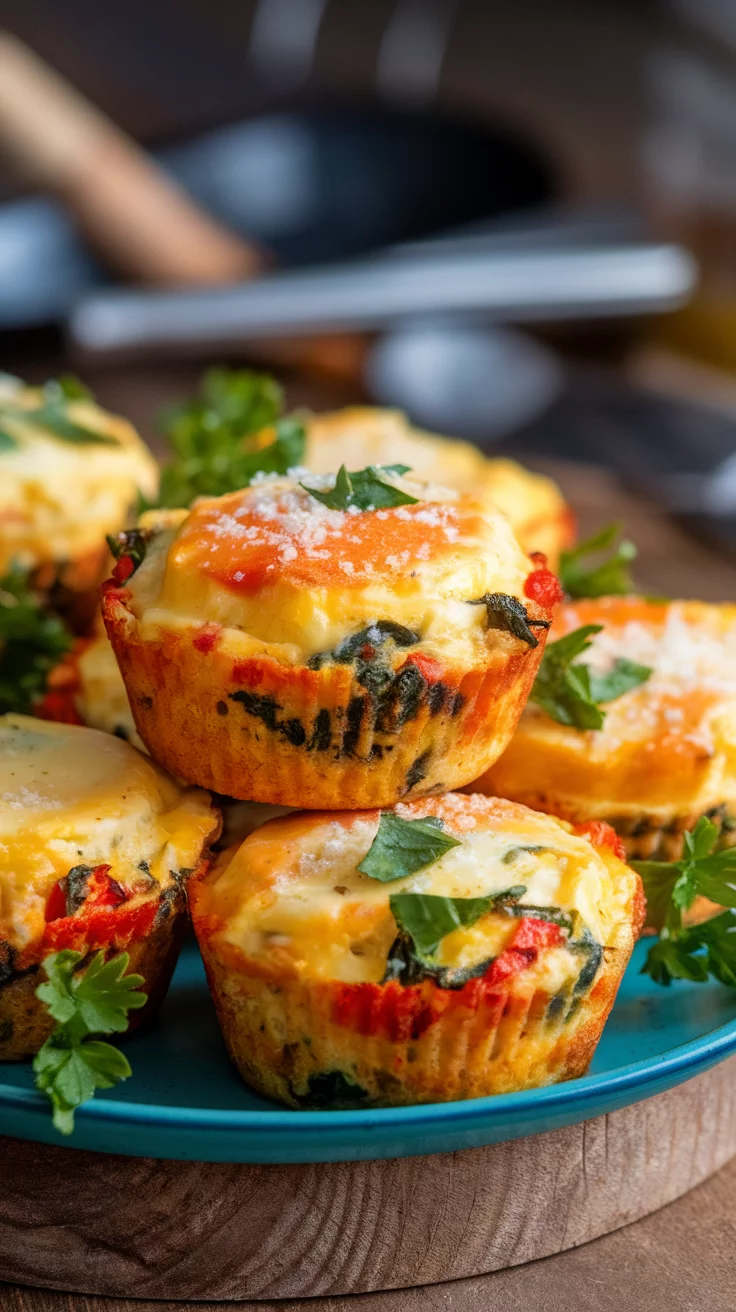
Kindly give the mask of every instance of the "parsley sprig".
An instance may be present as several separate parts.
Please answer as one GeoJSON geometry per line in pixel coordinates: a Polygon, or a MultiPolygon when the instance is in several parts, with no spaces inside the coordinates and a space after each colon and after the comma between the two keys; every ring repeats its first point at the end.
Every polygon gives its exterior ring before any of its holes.
{"type": "Polygon", "coordinates": [[[3,417],[22,423],[29,423],[66,442],[79,445],[100,445],[119,446],[117,439],[87,426],[72,418],[69,409],[69,402],[94,399],[92,393],[74,375],[64,375],[56,379],[48,380],[40,389],[42,397],[39,405],[28,408],[14,404],[13,392],[23,387],[21,380],[13,380],[18,386],[0,395],[0,450],[7,450],[18,446],[16,438],[2,426],[3,417]]]}
{"type": "Polygon", "coordinates": [[[324,490],[301,483],[306,491],[328,508],[345,511],[353,507],[361,511],[390,508],[402,505],[416,504],[419,499],[408,494],[384,478],[385,474],[401,475],[410,471],[405,465],[379,466],[370,466],[360,471],[348,472],[343,463],[336,476],[333,488],[324,490]]]}
{"type": "Polygon", "coordinates": [[[15,566],[0,582],[0,712],[27,713],[43,695],[49,672],[72,646],[72,636],[61,619],[45,608],[40,596],[29,587],[27,572],[15,566]]]}
{"type": "Polygon", "coordinates": [[[560,580],[567,595],[573,599],[594,598],[611,595],[626,595],[636,591],[629,566],[637,555],[637,547],[627,539],[622,539],[609,556],[595,565],[590,564],[589,558],[598,556],[611,548],[622,529],[621,523],[614,522],[571,550],[562,552],[560,560],[560,580]]]}
{"type": "Polygon", "coordinates": [[[440,818],[431,816],[410,820],[405,820],[392,812],[381,812],[378,830],[369,851],[357,867],[359,871],[382,882],[390,882],[410,875],[436,861],[446,852],[459,845],[459,840],[447,833],[440,818]]]}
{"type": "Polygon", "coordinates": [[[615,660],[610,670],[605,673],[596,672],[583,662],[575,660],[592,646],[591,638],[603,629],[602,625],[589,624],[581,627],[557,641],[547,644],[529,699],[541,707],[550,717],[563,724],[586,730],[601,728],[606,717],[600,706],[615,700],[647,680],[652,672],[651,668],[622,657],[615,660]]]}
{"type": "Polygon", "coordinates": [[[110,1088],[131,1075],[131,1068],[124,1054],[113,1046],[89,1036],[124,1032],[128,1027],[128,1011],[145,1006],[147,996],[139,991],[144,977],[135,974],[125,975],[130,958],[124,952],[106,961],[101,950],[93,957],[83,972],[78,971],[84,955],[71,950],[63,950],[47,957],[42,963],[48,979],[35,990],[58,1025],[32,1061],[36,1087],[47,1095],[52,1105],[54,1126],[64,1135],[73,1132],[75,1108],[92,1098],[97,1088],[110,1088]]]}
{"type": "Polygon", "coordinates": [[[736,986],[736,848],[714,851],[719,833],[718,827],[705,817],[701,817],[692,831],[684,835],[684,856],[677,862],[634,861],[630,863],[642,878],[648,909],[648,923],[660,931],[659,940],[649,950],[643,970],[658,984],[669,985],[673,979],[687,979],[702,983],[711,975],[725,984],[736,986]],[[688,927],[683,926],[683,916],[699,895],[728,909],[699,925],[688,927]]]}
{"type": "Polygon", "coordinates": [[[252,371],[217,368],[205,372],[196,397],[168,408],[161,417],[160,426],[172,449],[173,459],[163,467],[158,505],[169,507],[188,506],[197,495],[217,496],[246,487],[258,472],[283,474],[303,462],[306,439],[303,426],[294,418],[282,416],[283,392],[277,381],[268,375],[252,371]]]}

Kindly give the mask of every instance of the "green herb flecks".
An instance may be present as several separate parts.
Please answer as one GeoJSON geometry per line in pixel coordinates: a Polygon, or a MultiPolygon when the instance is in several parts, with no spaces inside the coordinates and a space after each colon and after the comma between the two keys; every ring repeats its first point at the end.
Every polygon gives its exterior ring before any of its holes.
{"type": "Polygon", "coordinates": [[[658,983],[666,985],[679,978],[702,982],[710,975],[729,985],[736,985],[736,848],[715,849],[719,834],[718,827],[705,817],[701,817],[694,828],[684,835],[685,853],[678,862],[633,861],[629,864],[641,875],[647,900],[648,923],[660,931],[659,941],[650,948],[643,970],[658,983]],[[699,895],[728,909],[700,925],[684,928],[683,916],[699,895]]]}
{"type": "Polygon", "coordinates": [[[410,495],[386,480],[383,475],[392,473],[398,475],[407,472],[407,467],[398,465],[390,466],[369,466],[361,471],[349,472],[343,464],[335,477],[334,486],[330,489],[318,489],[302,482],[302,487],[312,496],[328,508],[343,511],[353,508],[363,511],[391,508],[403,505],[416,504],[419,499],[410,495]]]}
{"type": "Polygon", "coordinates": [[[442,820],[432,816],[407,821],[392,812],[381,812],[378,831],[368,852],[357,867],[360,872],[382,882],[389,882],[406,877],[435,862],[448,851],[460,845],[460,841],[446,832],[442,820]]]}
{"type": "Polygon", "coordinates": [[[485,605],[488,628],[509,632],[532,648],[537,648],[540,639],[534,634],[533,628],[549,630],[551,621],[531,618],[522,603],[516,597],[499,593],[487,593],[467,603],[471,605],[485,605]]]}
{"type": "Polygon", "coordinates": [[[605,716],[600,706],[616,699],[647,680],[653,671],[649,668],[624,658],[618,658],[608,672],[601,674],[591,670],[584,662],[577,662],[576,658],[590,647],[592,636],[601,631],[603,626],[592,624],[583,626],[555,642],[547,644],[529,699],[537,704],[552,718],[563,724],[582,729],[601,729],[605,716]]]}
{"type": "Polygon", "coordinates": [[[197,496],[219,496],[248,486],[257,473],[284,474],[303,463],[306,439],[303,426],[296,418],[283,416],[283,391],[272,376],[251,371],[216,368],[204,373],[197,397],[168,408],[160,418],[160,427],[172,448],[173,458],[163,468],[158,505],[169,507],[186,506],[197,496]]]}
{"type": "Polygon", "coordinates": [[[613,523],[571,550],[562,552],[560,562],[560,580],[565,591],[572,599],[595,598],[610,595],[624,595],[636,592],[629,566],[637,555],[637,549],[631,541],[623,538],[609,556],[595,565],[591,565],[589,559],[609,550],[623,529],[621,523],[613,523]]]}
{"type": "Polygon", "coordinates": [[[42,599],[28,586],[28,572],[15,568],[0,581],[0,712],[28,713],[44,694],[48,673],[72,646],[72,636],[61,619],[44,608],[42,599]]]}
{"type": "MultiPolygon", "coordinates": [[[[87,426],[72,418],[69,409],[69,402],[93,399],[92,394],[78,379],[71,375],[65,375],[60,378],[47,381],[41,389],[43,399],[40,405],[27,408],[14,405],[12,391],[0,397],[0,424],[3,417],[22,423],[29,423],[70,444],[119,446],[117,439],[87,426]]],[[[17,444],[14,436],[3,429],[3,438],[17,444]]]]}
{"type": "Polygon", "coordinates": [[[143,976],[125,974],[129,961],[128,953],[122,953],[106,962],[102,950],[93,957],[83,972],[78,971],[84,955],[70,950],[63,950],[46,958],[42,963],[48,979],[35,990],[57,1025],[33,1060],[36,1087],[47,1095],[52,1105],[54,1126],[64,1135],[73,1132],[75,1109],[93,1097],[95,1089],[112,1087],[132,1073],[126,1057],[117,1048],[90,1036],[125,1031],[128,1027],[128,1011],[145,1006],[147,996],[139,991],[143,976]]]}

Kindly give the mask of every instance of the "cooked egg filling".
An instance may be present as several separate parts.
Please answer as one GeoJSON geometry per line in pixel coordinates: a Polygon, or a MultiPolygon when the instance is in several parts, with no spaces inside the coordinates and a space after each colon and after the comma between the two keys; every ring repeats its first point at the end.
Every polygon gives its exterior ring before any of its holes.
{"type": "Polygon", "coordinates": [[[117,883],[128,892],[150,892],[153,882],[165,888],[182,869],[196,866],[208,837],[218,829],[208,795],[200,790],[181,791],[152,762],[120,739],[89,729],[46,722],[22,716],[8,715],[0,718],[0,939],[22,948],[43,933],[45,903],[52,886],[75,866],[108,864],[117,883]]]}
{"type": "Polygon", "coordinates": [[[37,409],[43,399],[39,391],[12,384],[0,385],[0,402],[12,401],[13,414],[1,413],[1,426],[9,441],[0,445],[0,575],[14,562],[29,570],[49,561],[64,563],[99,550],[106,534],[121,530],[134,512],[139,493],[154,499],[158,486],[158,471],[153,457],[128,422],[101,409],[91,400],[66,401],[65,412],[72,422],[112,440],[105,444],[66,441],[16,412],[37,409]]]}
{"type": "MultiPolygon", "coordinates": [[[[144,625],[178,628],[206,622],[222,625],[234,652],[266,652],[287,663],[299,663],[335,649],[346,637],[387,618],[417,633],[425,653],[453,651],[461,661],[487,640],[484,608],[467,604],[490,591],[522,598],[531,566],[503,516],[452,492],[393,477],[395,484],[421,500],[392,508],[353,512],[329,509],[293,480],[265,478],[248,489],[217,499],[201,499],[178,528],[171,528],[154,539],[144,561],[131,580],[131,608],[144,625]]],[[[321,481],[331,488],[332,478],[321,481]]]]}
{"type": "MultiPolygon", "coordinates": [[[[249,836],[215,880],[209,880],[205,900],[223,939],[244,954],[250,966],[260,973],[356,983],[382,981],[397,928],[388,900],[392,894],[410,892],[457,898],[478,898],[524,886],[520,906],[554,908],[571,914],[577,935],[586,926],[597,942],[605,945],[612,924],[621,916],[628,894],[617,888],[607,860],[585,838],[574,835],[558,821],[509,803],[449,795],[441,798],[397,806],[396,813],[406,819],[435,814],[460,843],[424,869],[385,884],[357,870],[376,836],[380,819],[377,812],[307,815],[302,813],[276,820],[249,836]]],[[[441,941],[434,960],[441,966],[466,968],[495,957],[509,945],[519,922],[518,918],[491,910],[470,926],[454,930],[441,941]]],[[[580,955],[566,942],[541,954],[536,969],[553,992],[578,977],[582,965],[580,955]]]]}
{"type": "Polygon", "coordinates": [[[604,706],[605,722],[601,730],[581,731],[557,723],[536,706],[528,704],[513,741],[488,775],[488,789],[531,800],[535,795],[568,801],[572,810],[584,808],[586,816],[635,816],[647,810],[665,816],[680,813],[698,814],[736,799],[736,607],[685,602],[651,603],[643,599],[609,599],[564,606],[555,623],[552,639],[587,623],[598,623],[604,626],[582,659],[597,671],[608,671],[619,656],[649,667],[653,672],[646,682],[604,706]]]}

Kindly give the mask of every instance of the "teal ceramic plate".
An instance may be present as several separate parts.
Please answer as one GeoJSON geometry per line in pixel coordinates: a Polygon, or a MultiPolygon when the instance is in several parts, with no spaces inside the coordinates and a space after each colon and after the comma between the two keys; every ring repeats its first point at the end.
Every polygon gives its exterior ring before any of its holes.
{"type": "Polygon", "coordinates": [[[736,994],[719,984],[695,985],[682,982],[669,989],[658,988],[639,972],[648,945],[639,944],[587,1077],[538,1090],[460,1102],[373,1111],[291,1112],[248,1091],[228,1064],[195,944],[185,947],[162,1016],[152,1028],[125,1043],[134,1074],[126,1084],[98,1096],[78,1112],[75,1134],[66,1141],[53,1129],[46,1101],[33,1090],[29,1064],[0,1066],[0,1134],[100,1151],[178,1159],[264,1163],[283,1163],[386,1158],[468,1148],[545,1131],[597,1116],[667,1089],[703,1071],[736,1050],[736,994]]]}

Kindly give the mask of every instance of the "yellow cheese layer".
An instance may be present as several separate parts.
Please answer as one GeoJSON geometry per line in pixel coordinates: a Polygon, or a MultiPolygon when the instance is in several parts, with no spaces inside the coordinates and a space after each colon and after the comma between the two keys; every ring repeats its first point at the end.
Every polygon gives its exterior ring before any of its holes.
{"type": "MultiPolygon", "coordinates": [[[[2,427],[16,445],[0,449],[0,575],[15,561],[26,569],[48,563],[73,561],[98,550],[106,534],[118,532],[134,513],[139,493],[154,499],[158,486],[158,471],[154,459],[131,425],[85,399],[66,402],[68,418],[86,428],[114,439],[115,444],[78,444],[60,439],[26,419],[2,414],[2,427]]],[[[41,392],[3,383],[0,396],[15,408],[30,410],[42,404],[41,392]]]]}
{"type": "Polygon", "coordinates": [[[569,545],[570,515],[562,494],[554,481],[505,458],[488,458],[471,443],[415,429],[401,411],[367,407],[351,407],[340,411],[314,415],[307,422],[307,445],[305,463],[310,470],[325,474],[345,463],[348,469],[359,469],[371,464],[403,463],[411,467],[414,477],[477,496],[505,512],[519,541],[527,552],[540,551],[548,555],[551,567],[555,569],[560,549],[569,545]]]}
{"type": "Polygon", "coordinates": [[[206,792],[194,789],[183,791],[152,762],[122,740],[90,729],[46,722],[23,716],[7,715],[0,718],[0,938],[22,947],[42,934],[46,899],[53,885],[76,865],[110,864],[112,877],[127,890],[144,891],[150,886],[149,874],[161,887],[170,885],[174,872],[195,867],[209,838],[218,832],[219,819],[206,792]],[[149,868],[144,875],[141,862],[149,868]]]}
{"type": "Polygon", "coordinates": [[[336,647],[345,637],[378,620],[389,619],[419,633],[424,651],[465,660],[487,639],[485,607],[466,604],[488,592],[500,592],[524,599],[524,582],[532,567],[501,513],[455,493],[399,479],[393,481],[420,500],[415,504],[355,513],[327,509],[294,480],[264,480],[246,490],[217,499],[200,499],[178,529],[170,528],[153,541],[143,564],[131,579],[132,609],[145,624],[173,627],[213,621],[228,630],[228,639],[238,654],[249,654],[254,644],[285,662],[298,662],[336,647]]]}
{"type": "Polygon", "coordinates": [[[604,727],[595,731],[581,731],[560,724],[531,704],[526,709],[510,745],[481,781],[483,789],[578,818],[653,815],[661,818],[700,813],[726,802],[736,802],[736,606],[692,602],[652,603],[640,598],[610,598],[564,605],[556,620],[551,640],[587,623],[605,626],[582,659],[598,671],[607,671],[617,657],[625,657],[653,669],[649,680],[606,706],[604,727]]]}
{"type": "MultiPolygon", "coordinates": [[[[396,812],[405,819],[437,814],[460,843],[427,868],[385,884],[356,870],[377,835],[379,812],[320,814],[299,813],[272,821],[249,836],[207,884],[201,911],[212,916],[216,934],[243,952],[254,967],[264,972],[347,982],[379,982],[384,975],[389,950],[398,930],[388,902],[392,893],[413,892],[463,898],[481,897],[519,885],[527,886],[521,903],[556,907],[578,913],[599,942],[606,943],[612,924],[619,920],[631,895],[630,882],[616,877],[625,869],[608,851],[601,852],[557,820],[515,805],[481,797],[452,795],[397,806],[396,812]],[[511,850],[526,847],[542,848],[537,852],[511,850]]],[[[514,934],[515,921],[491,912],[470,927],[455,930],[441,942],[436,959],[442,964],[466,968],[501,952],[514,934]]],[[[545,954],[547,970],[561,977],[554,986],[580,971],[580,960],[563,946],[545,954]]]]}

